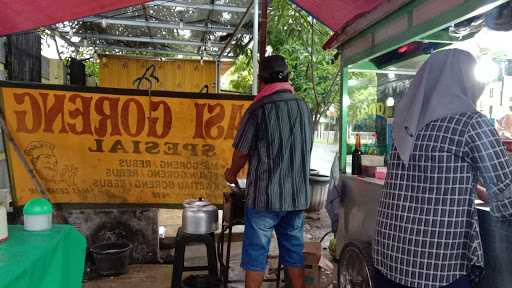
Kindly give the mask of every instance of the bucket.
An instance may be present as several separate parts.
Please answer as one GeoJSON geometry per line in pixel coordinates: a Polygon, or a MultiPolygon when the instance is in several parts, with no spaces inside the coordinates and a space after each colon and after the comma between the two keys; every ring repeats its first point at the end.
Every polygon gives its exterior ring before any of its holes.
{"type": "Polygon", "coordinates": [[[95,245],[91,249],[92,253],[93,253],[96,271],[99,275],[106,276],[115,276],[124,274],[128,272],[128,267],[132,245],[130,243],[123,241],[117,241],[113,242],[107,242],[95,245]]]}
{"type": "Polygon", "coordinates": [[[306,211],[309,212],[316,212],[321,211],[324,207],[326,202],[329,182],[330,181],[330,177],[326,175],[318,174],[316,175],[310,175],[309,178],[311,193],[310,205],[306,211]]]}

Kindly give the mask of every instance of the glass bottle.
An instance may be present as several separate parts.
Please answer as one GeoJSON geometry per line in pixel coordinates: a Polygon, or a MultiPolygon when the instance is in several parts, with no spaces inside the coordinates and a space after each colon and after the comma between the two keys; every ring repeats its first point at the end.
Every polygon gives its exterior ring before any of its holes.
{"type": "Polygon", "coordinates": [[[360,175],[362,172],[361,152],[361,142],[360,135],[356,133],[355,140],[355,144],[354,148],[352,152],[352,175],[360,175]]]}

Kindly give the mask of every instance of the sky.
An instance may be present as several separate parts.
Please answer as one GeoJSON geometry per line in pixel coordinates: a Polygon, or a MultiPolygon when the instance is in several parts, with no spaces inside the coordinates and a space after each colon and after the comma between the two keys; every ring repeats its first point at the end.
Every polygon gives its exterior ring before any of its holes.
{"type": "MultiPolygon", "coordinates": [[[[46,42],[44,38],[42,38],[41,42],[41,54],[46,57],[49,58],[54,59],[59,59],[56,49],[54,41],[50,39],[46,42]]],[[[57,37],[57,40],[59,47],[66,47],[67,45],[61,39],[57,37]]]]}

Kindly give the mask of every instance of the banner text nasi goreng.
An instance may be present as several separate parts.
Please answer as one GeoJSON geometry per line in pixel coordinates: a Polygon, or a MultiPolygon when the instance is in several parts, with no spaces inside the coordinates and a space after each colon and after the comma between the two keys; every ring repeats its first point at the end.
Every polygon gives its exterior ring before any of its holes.
{"type": "MultiPolygon", "coordinates": [[[[243,113],[250,104],[250,100],[227,100],[124,95],[116,95],[113,89],[108,90],[109,94],[96,91],[92,93],[54,90],[46,90],[42,89],[2,87],[1,94],[6,121],[10,131],[39,178],[55,203],[126,203],[149,204],[178,204],[189,198],[203,197],[215,203],[222,203],[222,193],[228,189],[223,176],[225,168],[230,164],[232,150],[231,145],[243,113]]],[[[27,172],[14,152],[12,145],[8,145],[8,156],[17,205],[21,205],[33,197],[39,196],[27,172]]]]}

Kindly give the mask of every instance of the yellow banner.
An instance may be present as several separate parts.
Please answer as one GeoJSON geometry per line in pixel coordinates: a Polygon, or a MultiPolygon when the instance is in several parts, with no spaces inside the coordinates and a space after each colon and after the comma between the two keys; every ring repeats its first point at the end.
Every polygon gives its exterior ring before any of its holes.
{"type": "MultiPolygon", "coordinates": [[[[55,203],[125,203],[148,204],[178,204],[189,198],[203,197],[215,203],[222,203],[222,193],[228,189],[223,176],[225,168],[230,164],[232,150],[231,144],[243,114],[251,102],[250,98],[233,95],[214,95],[159,92],[150,97],[146,96],[147,91],[107,89],[82,89],[78,91],[50,90],[48,85],[34,88],[12,87],[0,87],[7,125],[16,142],[55,203]]],[[[32,198],[39,196],[28,173],[14,152],[13,147],[10,143],[7,148],[16,201],[19,206],[32,198]]]]}

